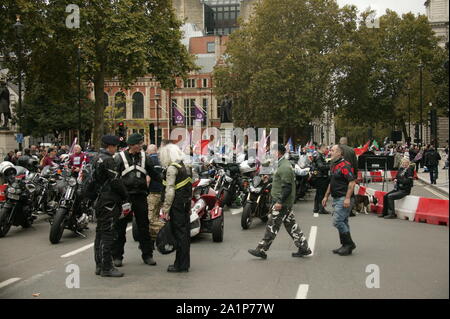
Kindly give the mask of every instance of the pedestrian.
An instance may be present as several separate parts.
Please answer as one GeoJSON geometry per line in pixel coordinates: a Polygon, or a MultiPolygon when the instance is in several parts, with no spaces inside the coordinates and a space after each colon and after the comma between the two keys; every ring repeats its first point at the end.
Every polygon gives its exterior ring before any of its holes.
{"type": "Polygon", "coordinates": [[[441,159],[440,153],[435,150],[433,145],[430,145],[428,151],[425,155],[425,164],[430,174],[430,180],[431,184],[436,184],[436,180],[438,179],[438,172],[439,162],[441,159]]]}
{"type": "Polygon", "coordinates": [[[267,223],[264,237],[258,244],[256,248],[247,251],[252,255],[264,259],[268,258],[266,254],[283,223],[287,231],[292,238],[296,247],[298,248],[298,252],[292,253],[292,257],[301,257],[310,255],[312,252],[308,246],[308,243],[298,224],[296,223],[295,216],[293,212],[293,207],[296,193],[295,186],[295,173],[289,160],[285,158],[286,148],[282,144],[278,144],[278,150],[277,155],[278,163],[278,167],[273,177],[271,194],[273,202],[272,210],[267,223]]]}
{"type": "Polygon", "coordinates": [[[6,161],[10,162],[14,164],[16,163],[16,160],[14,155],[14,151],[10,151],[10,153],[9,151],[4,159],[4,161],[6,161]]]}
{"type": "Polygon", "coordinates": [[[82,152],[82,149],[80,145],[75,145],[74,148],[74,153],[70,156],[69,161],[69,166],[76,175],[77,176],[80,171],[83,164],[83,162],[88,163],[90,161],[89,160],[85,153],[82,152]]]}
{"type": "Polygon", "coordinates": [[[444,170],[449,168],[449,148],[448,141],[447,139],[447,144],[444,150],[445,154],[446,154],[446,158],[445,163],[443,168],[444,170]]]}
{"type": "Polygon", "coordinates": [[[344,160],[349,162],[353,169],[355,178],[357,178],[358,174],[358,160],[355,153],[354,149],[349,146],[348,147],[348,142],[347,137],[341,137],[340,140],[339,145],[343,151],[343,156],[344,160]]]}
{"type": "Polygon", "coordinates": [[[334,209],[333,218],[333,225],[338,229],[340,240],[342,247],[335,249],[332,252],[344,256],[351,255],[356,246],[351,237],[350,228],[348,220],[354,201],[353,193],[354,195],[355,177],[354,170],[350,163],[344,159],[344,151],[340,145],[334,145],[331,151],[331,181],[322,203],[325,208],[327,203],[330,193],[333,199],[333,205],[334,209]]]}
{"type": "Polygon", "coordinates": [[[45,156],[42,160],[41,165],[42,168],[48,166],[57,166],[57,164],[55,162],[57,159],[56,155],[57,153],[56,149],[52,148],[49,148],[46,155],[45,156]]]}
{"type": "MultiPolygon", "coordinates": [[[[142,145],[144,140],[143,136],[135,132],[127,138],[128,149],[120,152],[115,156],[118,171],[127,190],[133,213],[137,224],[139,236],[138,235],[139,247],[142,252],[141,256],[145,264],[153,266],[157,264],[153,259],[153,252],[154,244],[150,236],[149,227],[148,208],[147,195],[148,197],[147,174],[153,180],[160,181],[160,177],[156,173],[151,162],[142,149],[142,145]]],[[[128,223],[132,221],[132,216],[130,215],[117,221],[118,236],[113,246],[113,253],[114,265],[121,268],[124,252],[124,248],[126,240],[126,230],[128,223]]]]}
{"type": "Polygon", "coordinates": [[[322,144],[319,147],[317,155],[314,159],[314,163],[313,164],[314,168],[313,172],[314,180],[314,184],[316,191],[314,202],[314,208],[313,212],[321,214],[331,214],[322,206],[322,201],[328,187],[330,180],[329,176],[330,164],[326,161],[324,153],[326,149],[326,145],[322,144]]]}
{"type": "Polygon", "coordinates": [[[125,275],[113,266],[112,249],[114,240],[117,236],[117,232],[116,225],[122,210],[121,202],[126,201],[128,196],[125,188],[119,176],[113,156],[117,150],[117,146],[120,142],[118,137],[109,135],[102,136],[103,147],[93,161],[94,173],[96,184],[96,188],[99,195],[94,208],[97,220],[96,235],[94,245],[94,254],[96,265],[96,275],[100,275],[103,277],[121,277],[125,275]]]}
{"type": "MultiPolygon", "coordinates": [[[[157,235],[159,231],[165,224],[160,220],[161,198],[163,190],[163,184],[159,181],[153,180],[149,178],[149,194],[147,198],[148,206],[148,216],[150,225],[149,228],[151,238],[155,243],[157,235]]],[[[157,174],[162,175],[162,168],[159,159],[157,151],[157,146],[151,143],[147,148],[148,157],[152,163],[155,170],[157,174]]]]}
{"type": "Polygon", "coordinates": [[[192,181],[183,162],[184,155],[180,148],[174,144],[168,144],[160,148],[160,159],[162,167],[165,169],[165,177],[164,181],[165,185],[164,195],[164,199],[162,207],[162,213],[167,216],[168,215],[171,222],[172,232],[177,244],[175,261],[174,264],[169,266],[167,272],[188,272],[190,267],[190,215],[192,192],[192,181]]]}
{"type": "Polygon", "coordinates": [[[403,158],[401,162],[401,166],[398,171],[396,179],[394,181],[395,185],[393,190],[384,195],[383,202],[383,212],[377,217],[388,219],[394,219],[396,218],[394,201],[401,199],[410,194],[413,185],[414,169],[410,162],[408,158],[403,158]]]}

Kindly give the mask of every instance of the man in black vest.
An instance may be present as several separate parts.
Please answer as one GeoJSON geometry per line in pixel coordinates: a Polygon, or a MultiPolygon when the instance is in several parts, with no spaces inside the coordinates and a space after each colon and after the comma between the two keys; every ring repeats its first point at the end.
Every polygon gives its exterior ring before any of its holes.
{"type": "MultiPolygon", "coordinates": [[[[143,139],[142,135],[135,133],[128,138],[127,143],[129,146],[128,150],[116,154],[115,158],[117,166],[117,170],[121,177],[121,179],[126,188],[129,195],[129,200],[131,204],[131,209],[134,214],[138,228],[139,236],[139,246],[142,252],[142,258],[145,264],[154,266],[156,263],[153,259],[153,242],[150,236],[149,230],[148,207],[147,198],[148,194],[147,175],[153,180],[160,181],[161,179],[153,168],[153,165],[142,149],[143,139]]],[[[128,222],[132,221],[132,216],[130,215],[117,221],[118,237],[113,246],[113,251],[114,265],[121,268],[126,238],[126,230],[128,222]]]]}

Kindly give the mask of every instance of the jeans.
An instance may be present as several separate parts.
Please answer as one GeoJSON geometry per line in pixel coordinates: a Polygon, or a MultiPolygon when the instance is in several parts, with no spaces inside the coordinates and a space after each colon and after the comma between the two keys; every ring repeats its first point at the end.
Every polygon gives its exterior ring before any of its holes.
{"type": "Polygon", "coordinates": [[[432,184],[435,184],[437,179],[438,179],[438,166],[432,165],[434,166],[428,166],[429,171],[430,175],[430,180],[432,184]]]}
{"type": "Polygon", "coordinates": [[[333,210],[334,208],[333,217],[333,226],[337,228],[340,234],[341,233],[346,233],[350,232],[350,227],[348,221],[349,215],[353,206],[354,206],[354,198],[351,198],[351,200],[350,207],[346,208],[343,207],[344,203],[345,197],[340,197],[338,198],[333,198],[332,204],[333,210]]]}

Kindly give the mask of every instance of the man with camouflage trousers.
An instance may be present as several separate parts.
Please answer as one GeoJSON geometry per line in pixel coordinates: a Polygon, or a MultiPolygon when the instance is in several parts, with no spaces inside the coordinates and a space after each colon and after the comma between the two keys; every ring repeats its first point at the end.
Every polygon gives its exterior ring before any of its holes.
{"type": "MultiPolygon", "coordinates": [[[[156,243],[156,238],[159,231],[164,225],[164,222],[160,221],[159,217],[161,206],[162,206],[161,199],[162,192],[164,188],[161,182],[154,180],[150,180],[149,189],[149,194],[147,198],[148,204],[148,214],[150,225],[150,235],[152,240],[156,243]]],[[[157,174],[161,174],[162,170],[157,151],[157,146],[153,144],[150,144],[147,149],[148,157],[153,164],[154,169],[157,174]]]]}
{"type": "Polygon", "coordinates": [[[287,231],[292,238],[299,252],[292,253],[292,257],[301,257],[310,255],[312,252],[309,248],[305,237],[297,223],[292,209],[295,199],[295,175],[293,169],[289,160],[284,157],[286,150],[284,146],[280,144],[278,146],[278,168],[274,175],[272,185],[271,195],[274,204],[267,223],[264,237],[259,243],[256,249],[247,250],[251,255],[265,259],[267,258],[266,252],[270,247],[280,228],[283,223],[287,231]]]}

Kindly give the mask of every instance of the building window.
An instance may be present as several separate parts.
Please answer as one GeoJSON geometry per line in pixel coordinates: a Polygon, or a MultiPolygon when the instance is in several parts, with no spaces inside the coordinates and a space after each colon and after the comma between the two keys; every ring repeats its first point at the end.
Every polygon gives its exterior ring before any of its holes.
{"type": "Polygon", "coordinates": [[[104,93],[104,97],[103,95],[104,102],[103,100],[104,104],[105,109],[108,105],[109,107],[109,97],[107,93],[105,91],[104,93]]]}
{"type": "Polygon", "coordinates": [[[239,16],[240,12],[240,6],[238,1],[206,1],[205,8],[205,21],[204,21],[207,34],[223,35],[227,35],[231,33],[237,26],[237,20],[239,16]]]}
{"type": "Polygon", "coordinates": [[[115,113],[117,114],[117,118],[126,118],[126,97],[124,92],[117,92],[115,96],[115,113]]]}
{"type": "Polygon", "coordinates": [[[132,97],[133,101],[133,109],[132,107],[133,113],[133,118],[140,119],[140,118],[144,118],[144,111],[143,94],[139,92],[135,92],[132,97]]]}
{"type": "Polygon", "coordinates": [[[195,88],[196,86],[196,79],[188,79],[184,81],[184,87],[187,88],[195,88]]]}
{"type": "Polygon", "coordinates": [[[210,53],[215,53],[215,42],[208,42],[207,45],[207,52],[210,53]]]}
{"type": "Polygon", "coordinates": [[[202,83],[203,88],[207,88],[208,86],[208,79],[204,79],[203,78],[202,83]]]}
{"type": "Polygon", "coordinates": [[[184,105],[185,117],[185,121],[186,125],[192,126],[195,118],[195,99],[184,99],[184,105]]]}

